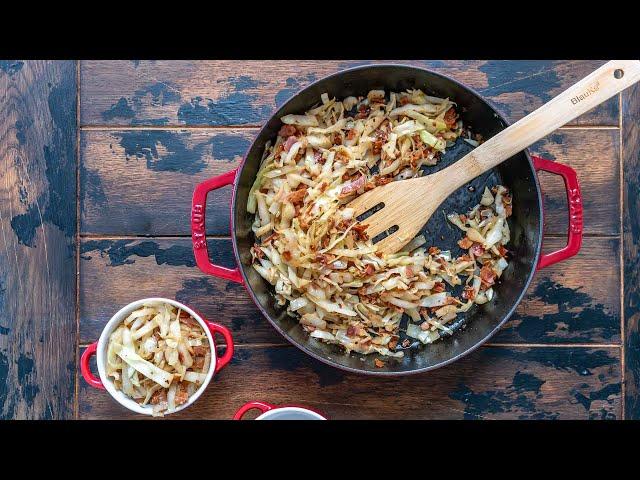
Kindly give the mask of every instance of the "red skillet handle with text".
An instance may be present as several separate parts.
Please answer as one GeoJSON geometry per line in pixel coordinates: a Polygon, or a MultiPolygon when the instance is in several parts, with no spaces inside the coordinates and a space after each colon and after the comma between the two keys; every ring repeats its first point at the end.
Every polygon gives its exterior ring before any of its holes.
{"type": "Polygon", "coordinates": [[[564,248],[548,254],[541,254],[537,266],[537,270],[567,259],[577,254],[581,248],[583,229],[583,213],[582,200],[580,188],[575,170],[568,166],[557,162],[541,158],[542,157],[532,156],[533,161],[536,171],[544,171],[559,175],[563,178],[567,196],[567,201],[569,212],[569,218],[567,244],[564,248]]]}
{"type": "Polygon", "coordinates": [[[193,250],[197,266],[205,273],[221,278],[243,284],[243,280],[239,268],[231,269],[211,263],[207,246],[205,214],[206,206],[206,201],[208,193],[221,187],[234,184],[236,176],[237,170],[233,170],[226,173],[207,180],[197,185],[195,188],[192,201],[191,222],[193,250]]]}
{"type": "Polygon", "coordinates": [[[104,390],[105,388],[100,379],[94,375],[91,371],[89,364],[90,358],[96,354],[97,346],[98,342],[94,342],[85,349],[81,357],[80,368],[81,366],[81,373],[86,382],[93,387],[104,390]]]}
{"type": "Polygon", "coordinates": [[[241,420],[245,413],[252,409],[258,409],[262,414],[277,407],[273,405],[263,402],[257,401],[252,401],[243,405],[234,415],[233,420],[241,420]]]}

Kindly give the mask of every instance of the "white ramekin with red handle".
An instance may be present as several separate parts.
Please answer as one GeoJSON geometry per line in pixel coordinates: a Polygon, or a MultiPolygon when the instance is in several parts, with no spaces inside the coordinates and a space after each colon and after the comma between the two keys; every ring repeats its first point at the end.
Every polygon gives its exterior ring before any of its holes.
{"type": "Polygon", "coordinates": [[[98,389],[106,389],[117,402],[128,409],[137,413],[148,415],[152,415],[152,405],[141,406],[134,400],[115,388],[113,380],[106,375],[106,362],[109,337],[114,330],[126,319],[128,315],[148,302],[161,302],[170,304],[188,313],[200,324],[208,339],[211,349],[211,364],[205,380],[195,393],[184,403],[171,412],[165,412],[165,414],[175,413],[185,409],[196,401],[204,391],[214,375],[230,362],[234,352],[234,347],[231,332],[226,327],[207,320],[194,310],[183,304],[174,300],[163,298],[146,298],[131,303],[119,310],[109,321],[104,328],[98,341],[89,345],[82,354],[80,364],[82,376],[88,384],[98,389]],[[224,338],[226,345],[226,352],[218,358],[216,350],[215,334],[219,334],[224,338]],[[99,378],[91,372],[89,364],[90,358],[96,355],[99,378]]]}
{"type": "Polygon", "coordinates": [[[233,420],[241,420],[245,413],[252,409],[256,409],[262,412],[255,420],[327,420],[323,415],[309,408],[295,405],[286,405],[278,406],[259,401],[252,401],[243,405],[234,415],[233,420]]]}

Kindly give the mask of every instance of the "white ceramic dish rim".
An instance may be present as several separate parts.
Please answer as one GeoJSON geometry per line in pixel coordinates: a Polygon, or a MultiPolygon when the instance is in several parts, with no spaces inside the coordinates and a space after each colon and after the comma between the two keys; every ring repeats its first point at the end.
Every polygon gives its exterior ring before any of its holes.
{"type": "Polygon", "coordinates": [[[282,407],[276,407],[263,413],[254,419],[257,420],[270,420],[269,416],[273,416],[285,412],[291,412],[302,413],[310,417],[309,420],[326,420],[326,418],[314,411],[299,407],[289,407],[286,406],[282,407]]]}
{"type": "Polygon", "coordinates": [[[216,366],[217,358],[214,340],[211,332],[201,316],[189,307],[175,300],[159,297],[151,297],[135,301],[125,306],[112,316],[105,326],[99,339],[96,351],[96,360],[100,379],[105,388],[116,401],[129,410],[145,415],[152,415],[152,405],[142,406],[114,387],[113,380],[107,377],[105,367],[108,342],[109,336],[122,322],[132,312],[148,302],[162,302],[170,304],[187,312],[200,324],[208,338],[211,349],[211,364],[205,380],[195,393],[184,403],[171,412],[164,412],[165,416],[182,411],[195,402],[202,394],[212,379],[216,366]]]}

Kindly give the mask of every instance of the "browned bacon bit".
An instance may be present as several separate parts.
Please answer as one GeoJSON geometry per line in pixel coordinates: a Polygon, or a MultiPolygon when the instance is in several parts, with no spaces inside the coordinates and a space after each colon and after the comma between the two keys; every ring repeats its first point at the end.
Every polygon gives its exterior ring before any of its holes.
{"type": "Polygon", "coordinates": [[[376,358],[374,361],[375,366],[378,368],[383,368],[385,365],[385,363],[379,359],[376,358]]]}
{"type": "Polygon", "coordinates": [[[480,273],[480,277],[481,281],[484,285],[489,286],[493,285],[495,283],[496,273],[492,270],[490,266],[486,265],[481,268],[480,273]]]}
{"type": "Polygon", "coordinates": [[[431,326],[428,321],[424,320],[420,326],[420,327],[422,331],[426,331],[430,329],[431,327],[431,326]]]}
{"type": "Polygon", "coordinates": [[[352,337],[355,335],[356,331],[355,327],[353,326],[349,326],[347,329],[347,333],[346,331],[347,336],[352,337]]]}
{"type": "Polygon", "coordinates": [[[504,205],[505,215],[506,217],[510,217],[512,214],[512,205],[510,204],[506,204],[504,205]]]}
{"type": "Polygon", "coordinates": [[[369,181],[365,184],[364,189],[365,191],[369,191],[375,188],[376,187],[375,182],[371,181],[369,181]]]}
{"type": "Polygon", "coordinates": [[[348,130],[347,129],[347,134],[346,136],[348,140],[353,140],[356,136],[357,132],[355,128],[353,128],[348,130]]]}
{"type": "Polygon", "coordinates": [[[315,150],[313,154],[315,162],[321,163],[321,160],[323,160],[323,157],[321,152],[317,150],[315,150]]]}
{"type": "Polygon", "coordinates": [[[197,345],[192,347],[194,355],[197,356],[204,356],[209,351],[207,347],[202,345],[197,345]]]}
{"type": "Polygon", "coordinates": [[[374,271],[375,273],[375,267],[372,265],[374,264],[367,264],[364,271],[365,275],[373,275],[374,271]]]}
{"type": "Polygon", "coordinates": [[[473,241],[469,239],[469,238],[465,236],[465,237],[457,242],[458,245],[463,249],[468,249],[473,245],[473,241]]]}
{"type": "Polygon", "coordinates": [[[507,256],[509,252],[508,251],[504,246],[500,245],[497,248],[500,255],[500,256],[505,257],[507,256]]]}
{"type": "Polygon", "coordinates": [[[404,96],[399,99],[399,102],[402,107],[403,106],[407,104],[411,101],[409,97],[405,96],[404,96]]]}
{"type": "Polygon", "coordinates": [[[274,240],[278,238],[279,234],[276,232],[273,233],[263,240],[262,245],[266,245],[274,240]]]}
{"type": "Polygon", "coordinates": [[[429,316],[429,312],[427,308],[425,307],[420,307],[419,310],[419,314],[423,317],[427,317],[429,316]]]}
{"type": "Polygon", "coordinates": [[[463,214],[460,214],[459,217],[460,220],[463,224],[466,223],[467,219],[467,216],[463,214]]]}
{"type": "Polygon", "coordinates": [[[294,136],[289,136],[284,143],[284,151],[288,152],[293,145],[294,144],[296,143],[298,139],[294,136]]]}
{"type": "Polygon", "coordinates": [[[376,177],[375,182],[376,186],[380,186],[385,185],[391,182],[393,178],[389,177],[376,177]]]}
{"type": "Polygon", "coordinates": [[[431,246],[428,251],[429,254],[432,255],[436,255],[440,253],[440,249],[439,248],[435,246],[431,246]]]}
{"type": "Polygon", "coordinates": [[[326,265],[327,263],[327,256],[324,254],[320,253],[316,253],[315,260],[316,261],[326,265]]]}
{"type": "Polygon", "coordinates": [[[185,386],[183,383],[185,382],[180,382],[175,397],[175,404],[178,405],[182,405],[188,400],[189,396],[185,386]]]}
{"type": "Polygon", "coordinates": [[[383,142],[381,139],[377,139],[373,142],[372,147],[372,152],[375,156],[376,155],[380,153],[382,149],[383,142]]]}
{"type": "Polygon", "coordinates": [[[464,254],[459,257],[458,258],[459,261],[463,262],[467,262],[472,260],[470,256],[468,254],[464,254]]]}
{"type": "Polygon", "coordinates": [[[475,291],[473,287],[471,286],[465,286],[462,294],[462,298],[473,301],[475,297],[475,291]]]}
{"type": "Polygon", "coordinates": [[[447,296],[445,300],[445,305],[448,305],[457,304],[457,302],[455,298],[451,296],[447,296]]]}
{"type": "Polygon", "coordinates": [[[444,292],[446,287],[444,283],[445,282],[436,282],[433,287],[432,290],[432,292],[439,293],[444,292]]]}
{"type": "Polygon", "coordinates": [[[321,241],[321,244],[322,248],[326,248],[329,244],[330,243],[330,239],[328,236],[324,236],[321,241]]]}
{"type": "Polygon", "coordinates": [[[347,185],[343,187],[339,195],[340,196],[347,196],[355,192],[364,186],[366,182],[366,178],[363,174],[356,180],[352,181],[347,185]]]}
{"type": "Polygon", "coordinates": [[[414,276],[414,272],[411,266],[409,265],[405,267],[405,273],[408,278],[412,278],[414,276]]]}
{"type": "Polygon", "coordinates": [[[193,358],[193,362],[192,367],[196,369],[201,370],[204,366],[204,364],[205,358],[201,356],[198,356],[193,358]]]}
{"type": "Polygon", "coordinates": [[[475,257],[483,255],[485,251],[482,245],[478,243],[472,243],[474,244],[470,247],[470,251],[475,257]]]}
{"type": "Polygon", "coordinates": [[[291,125],[284,124],[280,129],[278,132],[278,135],[284,138],[286,138],[296,134],[297,131],[295,126],[291,125]]]}
{"type": "Polygon", "coordinates": [[[394,350],[398,345],[398,341],[396,340],[392,340],[387,344],[387,348],[390,350],[394,350]]]}
{"type": "Polygon", "coordinates": [[[332,138],[332,143],[335,145],[342,145],[342,138],[340,134],[339,133],[335,133],[332,138]]]}
{"type": "Polygon", "coordinates": [[[289,262],[292,258],[292,255],[290,251],[284,251],[282,255],[285,260],[285,261],[289,262]]]}
{"type": "Polygon", "coordinates": [[[252,248],[252,250],[257,258],[261,259],[264,258],[264,254],[265,255],[261,248],[256,244],[254,244],[252,248]]]}
{"type": "Polygon", "coordinates": [[[352,230],[359,238],[360,239],[364,241],[368,240],[368,236],[366,232],[367,227],[368,229],[368,224],[358,224],[354,226],[353,225],[352,230]]]}
{"type": "Polygon", "coordinates": [[[279,157],[280,155],[284,150],[284,146],[281,142],[276,148],[274,153],[275,155],[275,157],[279,157]]]}
{"type": "Polygon", "coordinates": [[[167,390],[165,389],[160,389],[162,390],[158,390],[152,394],[150,401],[151,404],[158,404],[167,400],[167,390]]]}
{"type": "Polygon", "coordinates": [[[370,107],[366,105],[362,104],[361,104],[358,109],[358,114],[354,117],[357,119],[362,119],[367,118],[370,112],[370,107]]]}
{"type": "Polygon", "coordinates": [[[404,339],[402,343],[402,347],[406,348],[410,346],[411,345],[411,341],[408,340],[408,339],[404,339]]]}
{"type": "Polygon", "coordinates": [[[286,199],[293,204],[302,204],[307,192],[307,189],[306,185],[294,191],[287,195],[286,199]]]}
{"type": "Polygon", "coordinates": [[[451,107],[445,114],[443,119],[449,128],[453,127],[457,121],[458,116],[457,113],[453,107],[451,107]]]}

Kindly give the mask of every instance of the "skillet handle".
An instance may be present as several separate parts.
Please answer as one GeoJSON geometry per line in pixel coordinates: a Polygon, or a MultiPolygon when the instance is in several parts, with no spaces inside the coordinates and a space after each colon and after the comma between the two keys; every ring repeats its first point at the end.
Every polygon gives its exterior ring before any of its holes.
{"type": "Polygon", "coordinates": [[[237,168],[224,174],[209,179],[197,185],[195,188],[192,201],[191,222],[193,250],[197,266],[205,273],[221,278],[243,284],[243,280],[239,268],[231,269],[211,263],[209,256],[207,244],[205,215],[207,194],[212,191],[227,185],[234,184],[237,172],[237,168]]]}
{"type": "Polygon", "coordinates": [[[565,186],[569,211],[569,221],[567,245],[563,248],[554,252],[546,254],[541,254],[536,269],[539,270],[548,266],[567,259],[577,254],[581,248],[583,231],[583,212],[581,192],[579,184],[575,170],[568,166],[557,162],[541,158],[542,157],[532,156],[533,161],[536,172],[540,170],[559,175],[563,178],[565,186]]]}

